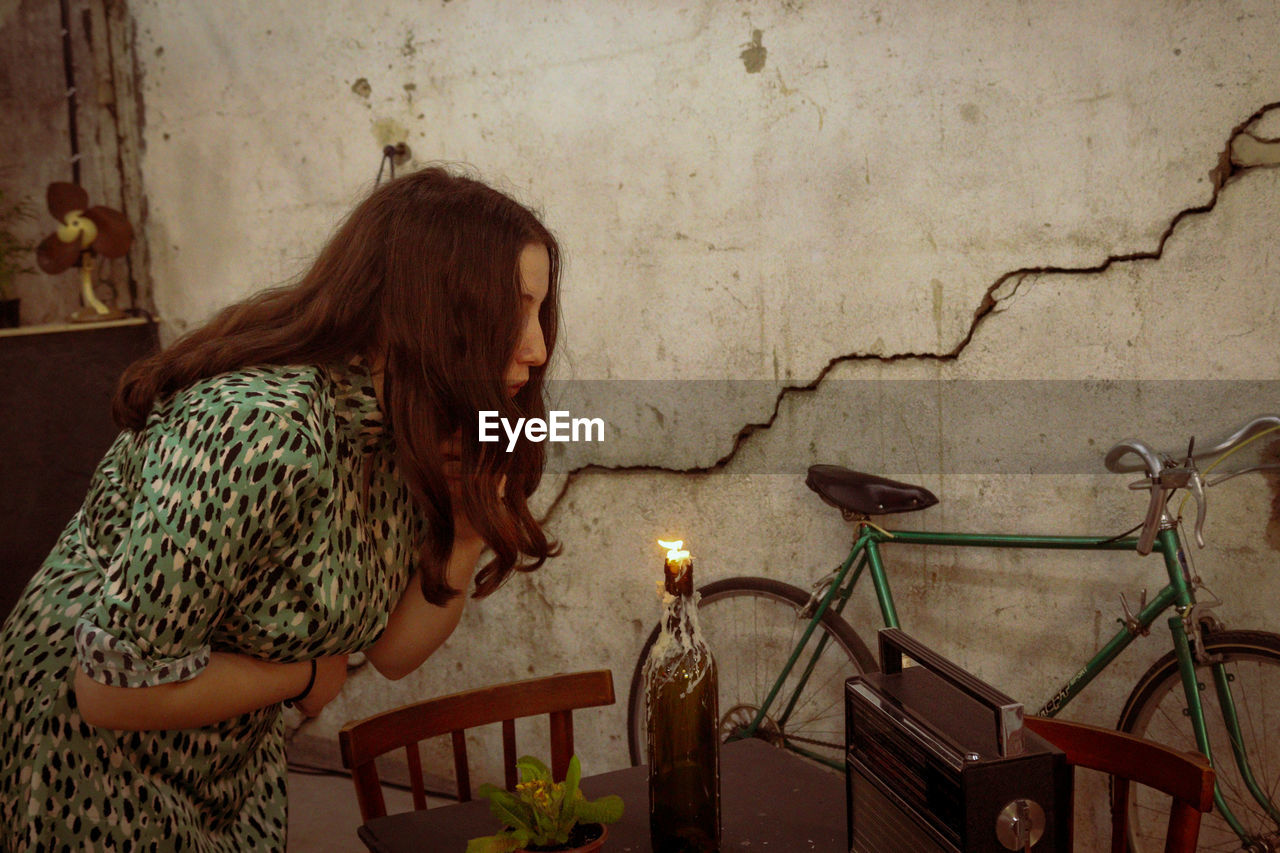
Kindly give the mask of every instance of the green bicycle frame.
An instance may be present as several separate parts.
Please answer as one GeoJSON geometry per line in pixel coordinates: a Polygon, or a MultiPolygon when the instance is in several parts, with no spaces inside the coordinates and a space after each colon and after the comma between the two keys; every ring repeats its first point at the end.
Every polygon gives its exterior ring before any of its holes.
{"type": "MultiPolygon", "coordinates": [[[[869,568],[884,627],[901,628],[879,546],[890,543],[955,547],[1106,551],[1136,551],[1138,539],[1061,536],[949,533],[914,531],[887,531],[864,523],[847,558],[834,573],[789,658],[751,722],[740,731],[740,737],[752,737],[768,715],[785,682],[799,662],[825,612],[842,613],[862,573],[869,568]]],[[[1182,616],[1195,604],[1177,533],[1172,529],[1161,529],[1152,550],[1164,557],[1169,581],[1134,617],[1134,625],[1126,624],[1039,709],[1038,715],[1053,716],[1067,705],[1171,606],[1179,614],[1168,619],[1197,744],[1210,762],[1214,762],[1195,673],[1195,660],[1182,616]]],[[[1216,689],[1237,766],[1253,797],[1278,821],[1277,809],[1255,780],[1243,747],[1239,721],[1223,663],[1211,665],[1216,689]]],[[[810,656],[781,712],[775,718],[784,727],[831,636],[824,633],[810,656]]],[[[1215,803],[1234,832],[1247,842],[1246,831],[1226,804],[1215,783],[1215,803]]],[[[843,764],[818,755],[791,742],[787,748],[842,771],[843,764]]]]}

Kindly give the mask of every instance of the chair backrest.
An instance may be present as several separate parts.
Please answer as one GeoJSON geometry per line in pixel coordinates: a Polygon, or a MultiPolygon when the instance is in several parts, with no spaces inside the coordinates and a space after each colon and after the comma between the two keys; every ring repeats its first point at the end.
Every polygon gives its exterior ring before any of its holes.
{"type": "Polygon", "coordinates": [[[1113,777],[1111,812],[1113,853],[1124,853],[1128,848],[1128,795],[1130,782],[1147,786],[1172,797],[1165,849],[1167,853],[1195,853],[1202,814],[1213,808],[1214,771],[1206,758],[1200,754],[1183,752],[1121,732],[1084,724],[1028,715],[1024,720],[1027,727],[1064,751],[1069,764],[1103,772],[1113,777]]]}
{"type": "Polygon", "coordinates": [[[574,751],[572,710],[615,703],[611,670],[599,670],[545,677],[481,688],[405,705],[346,725],[338,733],[344,767],[351,771],[363,821],[387,814],[375,763],[377,757],[399,748],[405,748],[415,809],[427,808],[418,741],[445,734],[451,735],[459,801],[471,800],[465,729],[501,722],[506,788],[513,789],[518,780],[516,770],[515,719],[550,714],[551,768],[556,779],[563,779],[574,751]]]}

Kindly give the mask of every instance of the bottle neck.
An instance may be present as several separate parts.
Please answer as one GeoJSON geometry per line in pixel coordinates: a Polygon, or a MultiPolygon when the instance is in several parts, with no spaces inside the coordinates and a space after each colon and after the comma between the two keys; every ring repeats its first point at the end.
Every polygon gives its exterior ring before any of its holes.
{"type": "Polygon", "coordinates": [[[690,558],[677,561],[666,561],[664,568],[664,579],[665,591],[669,594],[678,598],[691,598],[694,590],[693,581],[693,564],[690,558]]]}
{"type": "Polygon", "coordinates": [[[665,632],[672,640],[672,649],[679,650],[683,653],[697,653],[703,646],[696,625],[696,599],[694,589],[692,559],[686,558],[678,562],[668,561],[665,566],[664,586],[667,597],[663,621],[665,632]]]}
{"type": "Polygon", "coordinates": [[[691,667],[700,671],[700,667],[711,665],[710,651],[701,636],[697,616],[697,595],[693,586],[691,561],[686,560],[671,566],[664,576],[663,615],[660,622],[661,630],[651,647],[645,667],[645,678],[663,684],[672,677],[673,667],[687,669],[691,667]]]}

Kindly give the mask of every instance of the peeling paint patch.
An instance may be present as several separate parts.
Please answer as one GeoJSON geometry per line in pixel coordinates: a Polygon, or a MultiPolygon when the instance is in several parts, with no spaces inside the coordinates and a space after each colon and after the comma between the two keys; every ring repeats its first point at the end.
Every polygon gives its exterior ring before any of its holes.
{"type": "MultiPolygon", "coordinates": [[[[1265,532],[1265,538],[1269,546],[1274,550],[1280,551],[1280,474],[1273,471],[1265,471],[1263,475],[1271,493],[1270,515],[1265,532]]],[[[1280,463],[1280,439],[1269,443],[1262,452],[1260,462],[1267,464],[1280,463]]]]}
{"type": "Polygon", "coordinates": [[[756,29],[752,31],[752,41],[744,47],[740,55],[747,73],[759,73],[765,68],[767,54],[767,49],[762,45],[763,34],[762,30],[756,29]]]}
{"type": "Polygon", "coordinates": [[[380,148],[390,145],[397,145],[406,141],[408,136],[408,129],[393,118],[381,118],[372,123],[372,132],[380,148]]]}
{"type": "Polygon", "coordinates": [[[361,77],[352,84],[351,91],[362,98],[369,98],[373,89],[365,77],[361,77]]]}

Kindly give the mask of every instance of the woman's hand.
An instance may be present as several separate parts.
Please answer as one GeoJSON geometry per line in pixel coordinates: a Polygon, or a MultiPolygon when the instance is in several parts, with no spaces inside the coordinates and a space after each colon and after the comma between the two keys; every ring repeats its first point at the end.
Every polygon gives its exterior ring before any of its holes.
{"type": "Polygon", "coordinates": [[[306,717],[317,717],[322,709],[337,696],[346,680],[347,672],[348,655],[340,654],[316,659],[316,679],[311,689],[305,697],[294,704],[306,717]]]}

